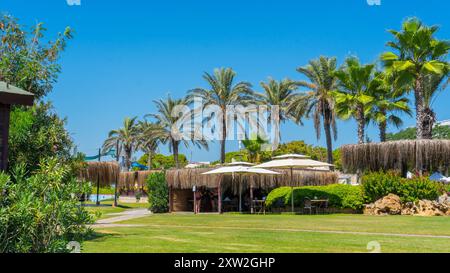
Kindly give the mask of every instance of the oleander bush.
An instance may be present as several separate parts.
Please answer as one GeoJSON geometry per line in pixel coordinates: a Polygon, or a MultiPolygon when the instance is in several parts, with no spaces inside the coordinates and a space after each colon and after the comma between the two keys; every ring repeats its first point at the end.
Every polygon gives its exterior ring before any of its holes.
{"type": "Polygon", "coordinates": [[[149,208],[152,212],[157,213],[163,213],[168,211],[169,207],[169,194],[168,187],[166,181],[164,172],[157,172],[149,175],[147,179],[148,196],[149,208]]]}
{"type": "Polygon", "coordinates": [[[415,202],[419,200],[434,200],[446,190],[442,184],[430,180],[426,177],[417,177],[410,179],[403,178],[396,173],[392,172],[374,172],[366,174],[362,178],[362,186],[364,195],[368,203],[373,202],[389,194],[395,194],[399,196],[403,202],[415,202]]]}
{"type": "MultiPolygon", "coordinates": [[[[329,207],[344,209],[348,208],[357,210],[362,209],[364,202],[364,197],[360,186],[356,186],[336,184],[324,186],[312,186],[298,187],[294,188],[294,205],[298,207],[302,207],[304,203],[305,198],[314,199],[316,198],[329,200],[329,207]]],[[[289,187],[280,187],[270,192],[266,200],[266,207],[289,206],[291,203],[291,195],[292,189],[289,187]]]]}
{"type": "Polygon", "coordinates": [[[75,179],[73,172],[67,164],[62,164],[55,159],[42,160],[37,171],[30,176],[26,173],[27,168],[22,164],[12,169],[11,175],[0,172],[0,253],[18,253],[69,252],[67,246],[70,241],[76,241],[80,243],[91,231],[88,225],[93,223],[93,218],[80,204],[79,199],[82,194],[91,191],[87,183],[81,183],[75,179]]]}

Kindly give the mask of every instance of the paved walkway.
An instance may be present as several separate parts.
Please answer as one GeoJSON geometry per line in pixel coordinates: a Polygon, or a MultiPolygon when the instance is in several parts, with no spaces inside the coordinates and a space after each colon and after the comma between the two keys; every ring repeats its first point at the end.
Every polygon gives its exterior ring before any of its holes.
{"type": "Polygon", "coordinates": [[[107,215],[115,215],[117,216],[108,218],[104,219],[102,219],[98,220],[94,225],[90,226],[94,228],[103,227],[110,227],[127,226],[131,227],[132,226],[141,226],[139,225],[115,224],[115,223],[128,220],[144,217],[152,214],[148,209],[142,208],[143,209],[138,209],[128,210],[123,212],[117,213],[111,213],[107,215]]]}

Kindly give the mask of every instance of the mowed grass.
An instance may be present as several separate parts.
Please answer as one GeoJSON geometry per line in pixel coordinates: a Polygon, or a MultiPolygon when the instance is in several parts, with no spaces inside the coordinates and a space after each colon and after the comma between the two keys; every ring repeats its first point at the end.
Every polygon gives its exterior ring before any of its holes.
{"type": "Polygon", "coordinates": [[[372,241],[377,241],[381,246],[381,252],[450,252],[450,217],[417,217],[399,216],[379,217],[359,215],[322,215],[318,216],[282,215],[240,215],[230,214],[218,215],[214,214],[206,215],[163,214],[125,221],[120,224],[126,224],[137,225],[132,227],[112,227],[96,229],[96,236],[83,244],[83,252],[147,252],[151,253],[166,252],[215,252],[222,253],[245,252],[286,252],[290,253],[311,252],[368,252],[367,244],[372,241]]]}

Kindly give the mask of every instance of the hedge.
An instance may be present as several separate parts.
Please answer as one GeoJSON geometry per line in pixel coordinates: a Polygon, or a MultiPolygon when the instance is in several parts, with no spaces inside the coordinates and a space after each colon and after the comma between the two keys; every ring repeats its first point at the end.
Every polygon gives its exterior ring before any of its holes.
{"type": "Polygon", "coordinates": [[[391,193],[399,196],[403,202],[415,202],[419,200],[435,200],[446,190],[442,184],[430,180],[426,177],[419,177],[411,179],[403,178],[393,172],[375,172],[364,175],[362,178],[362,186],[364,195],[368,203],[374,202],[379,199],[391,193]]]}
{"type": "MultiPolygon", "coordinates": [[[[298,207],[303,206],[305,198],[313,199],[317,198],[321,199],[324,198],[329,200],[329,207],[344,209],[348,208],[358,210],[363,208],[364,204],[364,198],[361,186],[356,186],[337,184],[331,184],[333,185],[321,186],[307,186],[294,188],[294,205],[298,207]]],[[[291,187],[280,187],[270,192],[265,203],[267,207],[272,207],[287,206],[291,204],[291,187]]]]}

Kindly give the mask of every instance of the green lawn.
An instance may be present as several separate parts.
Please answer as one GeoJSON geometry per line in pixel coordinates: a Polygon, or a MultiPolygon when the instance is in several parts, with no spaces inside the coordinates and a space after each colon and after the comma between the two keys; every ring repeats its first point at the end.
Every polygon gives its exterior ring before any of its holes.
{"type": "Polygon", "coordinates": [[[238,215],[234,214],[214,215],[165,214],[130,220],[120,223],[138,225],[134,227],[112,227],[96,229],[96,236],[83,244],[83,252],[227,252],[368,252],[367,245],[370,241],[376,241],[380,243],[382,252],[450,252],[450,217],[417,217],[399,216],[381,217],[358,215],[334,215],[312,216],[286,215],[238,215]]]}

